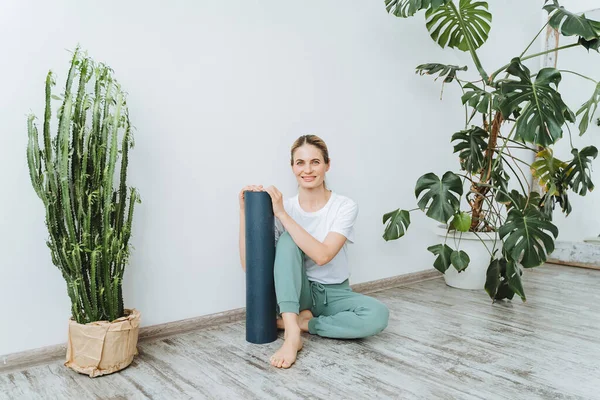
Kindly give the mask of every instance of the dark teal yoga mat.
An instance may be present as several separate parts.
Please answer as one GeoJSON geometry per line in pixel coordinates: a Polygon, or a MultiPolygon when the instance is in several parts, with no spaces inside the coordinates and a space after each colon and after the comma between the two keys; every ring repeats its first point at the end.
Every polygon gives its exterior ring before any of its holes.
{"type": "Polygon", "coordinates": [[[275,258],[274,217],[270,195],[266,192],[256,192],[247,191],[244,193],[245,213],[246,263],[246,340],[251,343],[260,344],[269,343],[277,340],[276,313],[276,300],[273,271],[275,258]]]}

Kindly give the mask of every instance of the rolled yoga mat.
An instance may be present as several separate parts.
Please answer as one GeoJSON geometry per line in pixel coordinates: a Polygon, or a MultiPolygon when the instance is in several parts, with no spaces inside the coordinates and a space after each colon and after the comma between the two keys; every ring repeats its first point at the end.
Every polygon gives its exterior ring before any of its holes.
{"type": "Polygon", "coordinates": [[[246,340],[251,343],[260,344],[269,343],[277,340],[276,311],[276,299],[274,281],[275,244],[274,231],[274,218],[271,197],[267,192],[257,192],[247,191],[244,194],[245,214],[246,264],[246,340]]]}

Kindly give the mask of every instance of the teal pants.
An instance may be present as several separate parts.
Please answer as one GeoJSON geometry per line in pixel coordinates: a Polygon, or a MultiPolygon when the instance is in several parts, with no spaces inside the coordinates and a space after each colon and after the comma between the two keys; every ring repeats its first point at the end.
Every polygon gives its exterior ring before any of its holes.
{"type": "Polygon", "coordinates": [[[290,312],[298,314],[301,310],[310,310],[314,316],[309,322],[309,332],[323,337],[346,339],[362,338],[377,334],[387,327],[389,315],[389,310],[384,304],[374,298],[353,292],[349,285],[348,280],[339,284],[323,284],[308,280],[304,266],[304,253],[295,243],[289,233],[285,232],[279,239],[277,243],[274,271],[275,289],[280,313],[290,312]]]}

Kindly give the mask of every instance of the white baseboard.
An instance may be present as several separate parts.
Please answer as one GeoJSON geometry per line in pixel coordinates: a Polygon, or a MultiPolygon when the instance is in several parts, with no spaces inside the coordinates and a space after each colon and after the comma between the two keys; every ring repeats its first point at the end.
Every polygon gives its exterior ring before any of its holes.
{"type": "Polygon", "coordinates": [[[547,262],[556,264],[569,265],[580,267],[587,267],[596,269],[600,268],[600,243],[591,242],[577,242],[557,241],[555,250],[550,255],[547,262]]]}

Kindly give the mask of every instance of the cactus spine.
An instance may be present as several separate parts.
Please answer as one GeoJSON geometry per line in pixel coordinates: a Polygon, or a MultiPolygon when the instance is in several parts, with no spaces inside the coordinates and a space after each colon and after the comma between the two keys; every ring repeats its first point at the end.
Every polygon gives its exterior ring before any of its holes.
{"type": "Polygon", "coordinates": [[[33,188],[44,204],[49,235],[47,244],[50,249],[53,264],[57,266],[67,283],[67,292],[71,300],[73,318],[80,324],[103,320],[112,321],[124,315],[122,281],[129,256],[132,221],[135,204],[141,202],[136,188],[128,188],[126,181],[129,149],[134,146],[125,95],[108,66],[95,62],[77,48],[74,52],[62,98],[51,95],[55,81],[51,70],[47,76],[45,86],[45,107],[42,144],[41,148],[34,114],[27,119],[28,136],[27,159],[33,188]],[[53,97],[62,101],[58,111],[58,130],[56,135],[50,135],[51,103],[53,97]],[[118,161],[121,173],[115,176],[118,161]],[[87,87],[94,87],[93,93],[88,93],[87,87]]]}

